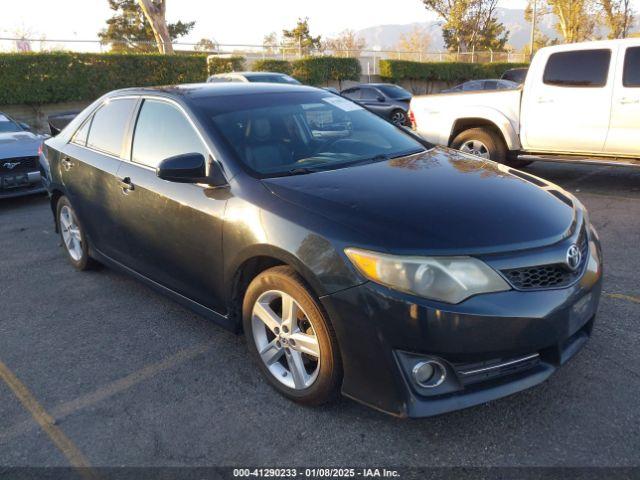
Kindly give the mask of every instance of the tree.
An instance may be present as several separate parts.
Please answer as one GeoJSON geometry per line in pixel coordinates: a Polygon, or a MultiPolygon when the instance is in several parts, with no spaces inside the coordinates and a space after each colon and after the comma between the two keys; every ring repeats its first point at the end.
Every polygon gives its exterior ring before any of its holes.
{"type": "Polygon", "coordinates": [[[121,51],[150,52],[157,49],[162,53],[169,53],[173,51],[171,41],[189,33],[196,22],[178,22],[166,25],[168,32],[169,40],[167,44],[162,40],[158,43],[153,27],[135,0],[108,0],[110,8],[115,12],[111,18],[107,20],[107,28],[98,34],[103,44],[111,44],[111,49],[116,52],[121,51]],[[158,48],[153,46],[154,40],[158,48]]]}
{"type": "Polygon", "coordinates": [[[561,34],[566,43],[574,43],[588,40],[593,37],[597,24],[597,5],[595,0],[546,0],[551,11],[557,18],[556,30],[561,34]]]}
{"type": "Polygon", "coordinates": [[[263,48],[265,53],[272,55],[277,53],[278,48],[279,44],[276,32],[272,32],[264,36],[263,43],[263,48]]]}
{"type": "MultiPolygon", "coordinates": [[[[550,14],[550,10],[543,0],[529,0],[524,12],[524,20],[537,26],[541,25],[543,17],[550,14]],[[535,23],[533,18],[534,14],[533,1],[537,3],[535,10],[536,14],[535,23]]],[[[536,31],[534,32],[533,53],[542,48],[552,44],[553,42],[548,36],[543,33],[540,28],[536,27],[536,31]]],[[[522,52],[528,57],[532,55],[530,42],[523,47],[522,52]]]]}
{"type": "Polygon", "coordinates": [[[612,39],[625,38],[629,35],[629,31],[633,25],[634,13],[631,4],[631,0],[599,0],[599,2],[605,22],[609,30],[608,38],[612,39]]]}
{"type": "Polygon", "coordinates": [[[418,26],[414,26],[410,32],[401,34],[398,41],[393,48],[399,53],[396,56],[400,59],[418,61],[424,60],[431,44],[432,38],[426,28],[418,26]]]}
{"type": "Polygon", "coordinates": [[[323,45],[323,49],[332,51],[334,56],[345,57],[359,57],[366,45],[365,40],[357,36],[353,30],[345,30],[336,37],[326,40],[323,45]]]}
{"type": "Polygon", "coordinates": [[[212,40],[205,38],[201,38],[193,49],[199,52],[214,52],[218,50],[218,44],[212,40]]]}
{"type": "Polygon", "coordinates": [[[427,9],[434,12],[444,21],[443,28],[443,38],[448,49],[454,51],[465,52],[477,50],[489,50],[499,51],[503,50],[508,40],[509,33],[496,17],[496,11],[498,0],[422,0],[427,9]]]}
{"type": "Polygon", "coordinates": [[[301,56],[308,54],[313,50],[319,49],[322,47],[321,36],[313,37],[310,33],[308,16],[305,19],[299,18],[295,27],[290,30],[283,30],[282,34],[283,38],[283,46],[288,50],[294,49],[299,52],[300,57],[301,56]]]}

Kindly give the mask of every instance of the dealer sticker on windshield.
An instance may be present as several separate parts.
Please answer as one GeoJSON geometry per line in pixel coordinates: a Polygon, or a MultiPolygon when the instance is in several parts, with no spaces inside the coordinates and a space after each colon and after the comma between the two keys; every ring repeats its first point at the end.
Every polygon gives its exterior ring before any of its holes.
{"type": "Polygon", "coordinates": [[[346,112],[358,110],[363,110],[363,108],[357,104],[336,95],[331,97],[324,97],[322,100],[327,103],[328,103],[346,112]]]}

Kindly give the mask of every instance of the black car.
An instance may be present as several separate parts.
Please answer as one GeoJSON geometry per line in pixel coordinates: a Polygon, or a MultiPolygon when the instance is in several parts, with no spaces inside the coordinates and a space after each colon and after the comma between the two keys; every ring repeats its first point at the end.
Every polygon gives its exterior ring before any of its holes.
{"type": "Polygon", "coordinates": [[[245,333],[250,351],[270,384],[291,400],[317,405],[341,393],[373,407],[398,416],[426,416],[463,408],[513,393],[542,382],[581,348],[591,334],[601,289],[602,269],[599,241],[582,204],[571,194],[539,178],[486,160],[431,146],[349,100],[312,87],[247,84],[202,84],[187,86],[119,90],[102,97],[75,118],[58,136],[46,141],[42,159],[47,171],[51,205],[68,259],[79,271],[91,268],[96,261],[124,271],[223,326],[245,333]]]}
{"type": "Polygon", "coordinates": [[[528,72],[528,68],[520,68],[510,69],[505,72],[501,77],[502,80],[506,80],[511,81],[520,85],[524,83],[528,72]]]}
{"type": "Polygon", "coordinates": [[[389,120],[396,125],[401,126],[408,125],[408,112],[412,94],[403,88],[395,84],[375,83],[364,84],[346,89],[341,92],[342,96],[353,100],[361,104],[371,111],[389,120]]]}

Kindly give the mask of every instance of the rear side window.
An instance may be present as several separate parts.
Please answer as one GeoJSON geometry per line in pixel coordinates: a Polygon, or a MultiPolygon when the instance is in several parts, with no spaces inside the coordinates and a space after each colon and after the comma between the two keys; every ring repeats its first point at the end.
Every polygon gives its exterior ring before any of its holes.
{"type": "Polygon", "coordinates": [[[71,141],[76,144],[86,146],[89,129],[91,125],[91,118],[87,119],[83,125],[77,130],[73,137],[71,141]]]}
{"type": "Polygon", "coordinates": [[[496,90],[498,87],[498,82],[494,80],[484,81],[484,89],[487,90],[496,90]]]}
{"type": "Polygon", "coordinates": [[[120,156],[122,151],[124,136],[127,129],[132,112],[137,100],[135,99],[114,99],[105,104],[94,114],[89,133],[87,143],[87,147],[107,153],[114,156],[120,156]]]}
{"type": "Polygon", "coordinates": [[[603,87],[606,85],[609,71],[611,56],[611,51],[607,49],[598,49],[596,50],[588,50],[561,52],[553,54],[549,57],[545,70],[543,80],[545,84],[567,87],[603,87]]]}
{"type": "Polygon", "coordinates": [[[132,158],[133,162],[148,166],[153,168],[157,167],[162,160],[173,156],[190,153],[199,153],[207,158],[206,150],[197,133],[182,112],[167,102],[151,100],[145,100],[140,111],[136,125],[132,150],[132,158]]]}
{"type": "Polygon", "coordinates": [[[361,98],[363,99],[370,100],[374,100],[376,99],[381,95],[373,89],[369,88],[363,88],[361,91],[361,98]]]}
{"type": "Polygon", "coordinates": [[[640,47],[633,47],[626,50],[623,79],[623,85],[626,87],[640,87],[640,47]]]}

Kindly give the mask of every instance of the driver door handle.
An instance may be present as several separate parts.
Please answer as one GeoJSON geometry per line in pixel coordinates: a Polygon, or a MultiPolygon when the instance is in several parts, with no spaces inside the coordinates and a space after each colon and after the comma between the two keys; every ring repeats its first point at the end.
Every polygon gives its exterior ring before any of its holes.
{"type": "Polygon", "coordinates": [[[135,187],[133,183],[132,182],[130,177],[125,177],[121,179],[120,178],[120,182],[123,194],[127,194],[135,189],[135,187]]]}

